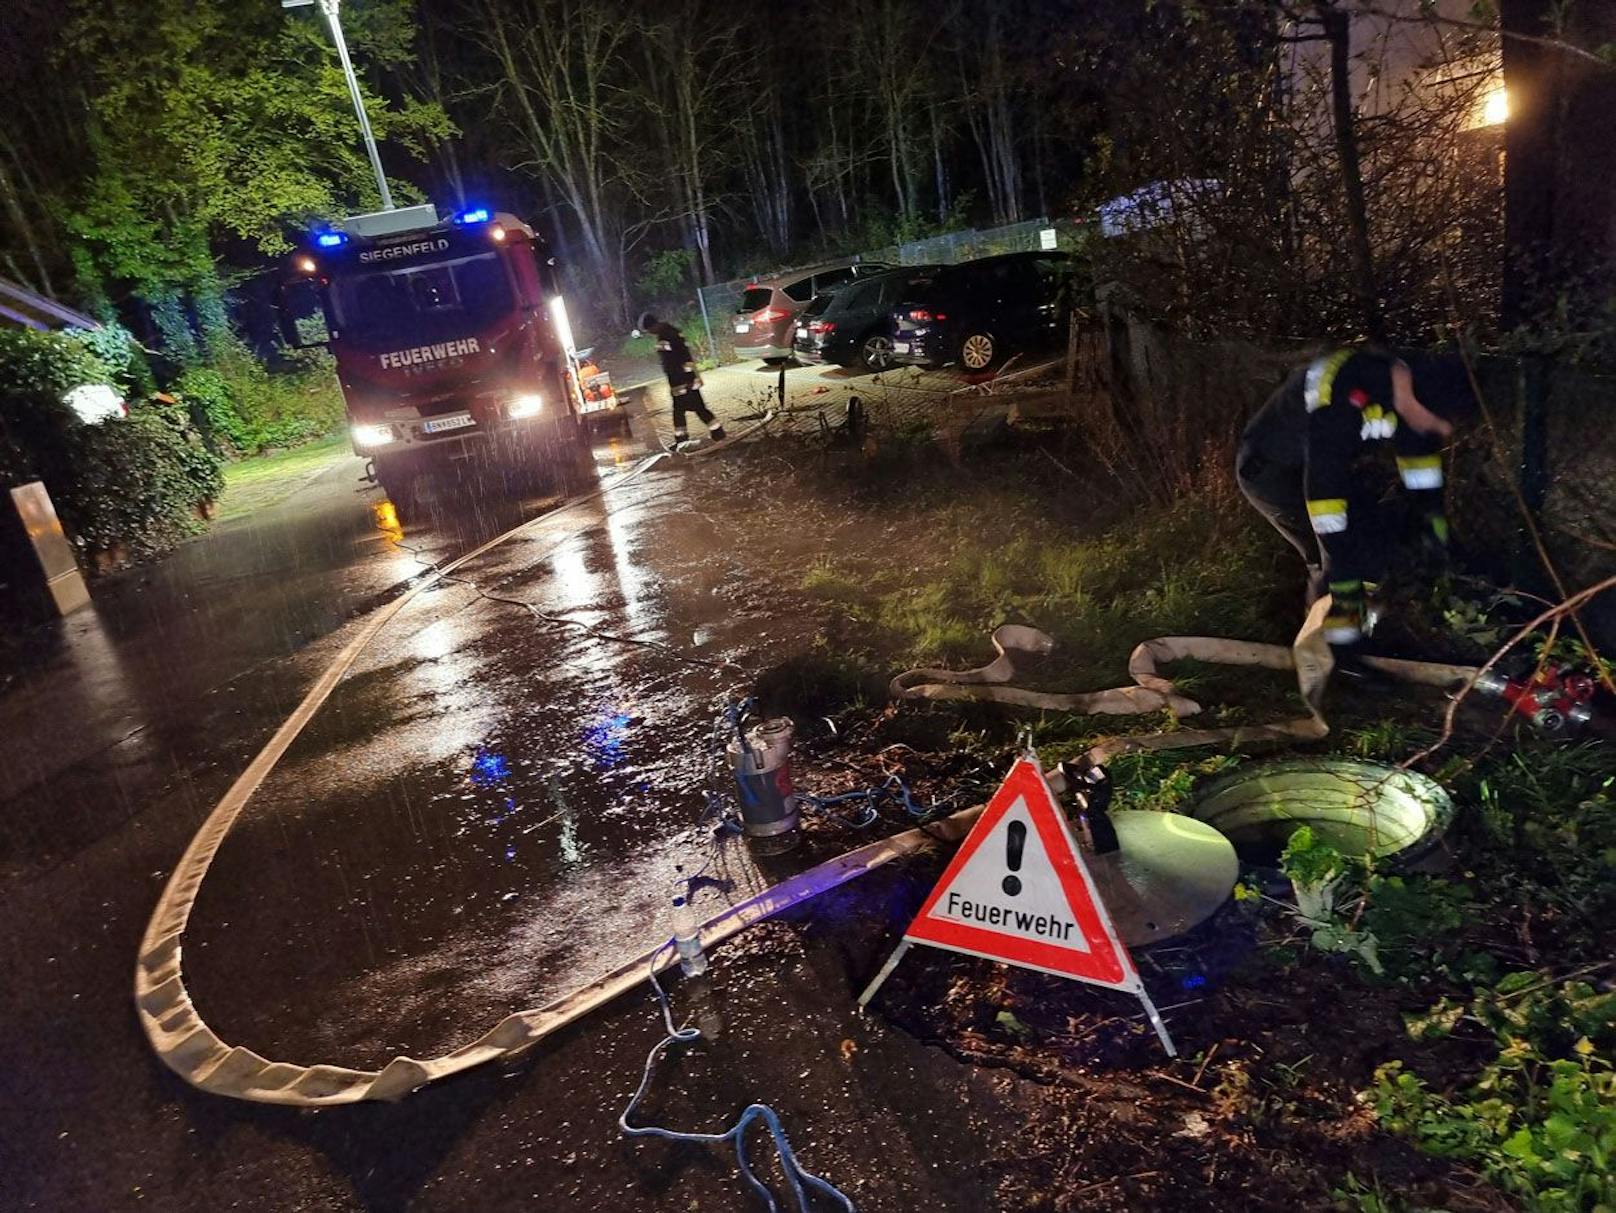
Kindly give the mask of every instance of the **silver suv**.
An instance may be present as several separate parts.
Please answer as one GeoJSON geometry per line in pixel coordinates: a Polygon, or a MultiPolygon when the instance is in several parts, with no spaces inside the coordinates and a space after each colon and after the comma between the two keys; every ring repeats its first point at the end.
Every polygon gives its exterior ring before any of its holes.
{"type": "Polygon", "coordinates": [[[772,278],[751,282],[743,293],[733,318],[735,352],[740,359],[785,360],[791,358],[795,320],[815,295],[834,291],[851,281],[884,272],[892,267],[884,263],[844,261],[793,271],[772,278]]]}

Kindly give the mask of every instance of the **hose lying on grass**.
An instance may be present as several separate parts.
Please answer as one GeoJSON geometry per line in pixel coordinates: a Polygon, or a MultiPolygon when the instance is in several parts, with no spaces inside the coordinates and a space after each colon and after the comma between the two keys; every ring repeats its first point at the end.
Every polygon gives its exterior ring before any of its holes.
{"type": "MultiPolygon", "coordinates": [[[[1135,684],[1093,692],[1059,693],[1036,691],[1010,685],[1019,664],[1051,653],[1057,643],[1047,633],[1025,625],[1006,624],[991,634],[997,657],[986,666],[964,671],[925,668],[907,671],[891,681],[890,692],[895,699],[967,700],[1087,714],[1135,715],[1168,710],[1177,718],[1199,715],[1202,705],[1180,694],[1172,682],[1158,672],[1160,665],[1189,658],[1215,664],[1295,671],[1308,715],[1272,724],[1218,729],[1187,729],[1108,740],[1091,749],[1088,756],[1096,764],[1128,752],[1220,744],[1240,746],[1260,741],[1318,740],[1330,732],[1321,704],[1334,664],[1322,627],[1331,602],[1327,596],[1315,603],[1291,647],[1211,637],[1159,637],[1139,643],[1129,657],[1128,670],[1135,684]]],[[[1367,656],[1363,663],[1397,681],[1453,689],[1467,685],[1478,672],[1472,667],[1367,656]]]]}

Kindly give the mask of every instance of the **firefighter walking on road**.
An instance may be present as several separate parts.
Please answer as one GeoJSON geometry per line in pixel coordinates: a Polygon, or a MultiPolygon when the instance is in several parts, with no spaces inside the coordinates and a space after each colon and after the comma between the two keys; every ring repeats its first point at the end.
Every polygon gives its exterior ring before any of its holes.
{"type": "Polygon", "coordinates": [[[1350,670],[1357,647],[1374,626],[1376,591],[1397,541],[1377,504],[1362,457],[1391,443],[1403,486],[1420,518],[1420,543],[1430,552],[1445,557],[1448,540],[1441,449],[1453,432],[1454,422],[1467,418],[1476,403],[1464,366],[1455,355],[1414,354],[1406,359],[1373,350],[1339,349],[1294,372],[1244,429],[1237,462],[1237,481],[1248,500],[1302,556],[1309,570],[1308,606],[1328,592],[1332,601],[1324,623],[1325,638],[1350,670]]]}
{"type": "Polygon", "coordinates": [[[694,356],[682,334],[671,324],[646,311],[640,318],[639,329],[655,337],[660,361],[670,389],[676,446],[689,440],[685,411],[693,411],[706,425],[713,441],[722,441],[726,435],[724,429],[707,407],[700,392],[702,382],[696,368],[694,356]]]}

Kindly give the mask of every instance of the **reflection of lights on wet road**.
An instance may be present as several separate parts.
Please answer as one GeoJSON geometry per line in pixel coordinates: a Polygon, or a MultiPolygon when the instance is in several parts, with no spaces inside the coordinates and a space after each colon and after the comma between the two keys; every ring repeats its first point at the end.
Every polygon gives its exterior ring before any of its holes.
{"type": "Polygon", "coordinates": [[[559,779],[552,774],[547,781],[552,803],[558,811],[549,820],[560,819],[561,825],[558,844],[562,861],[567,867],[576,867],[584,861],[584,852],[578,836],[577,815],[572,810],[559,779]]]}
{"type": "Polygon", "coordinates": [[[651,582],[645,571],[633,558],[631,541],[638,523],[625,516],[626,512],[608,511],[603,519],[623,604],[624,622],[631,628],[640,629],[656,625],[646,607],[651,582]]]}
{"type": "Polygon", "coordinates": [[[609,439],[607,445],[609,454],[614,467],[620,467],[626,462],[626,457],[621,440],[614,436],[609,439]]]}
{"type": "Polygon", "coordinates": [[[588,569],[584,543],[581,536],[568,542],[552,556],[551,562],[558,590],[564,604],[569,608],[587,606],[594,602],[598,589],[598,576],[588,569]]]}
{"type": "Polygon", "coordinates": [[[627,760],[624,744],[632,718],[628,713],[614,709],[584,727],[583,738],[585,749],[593,758],[597,769],[610,770],[623,765],[627,760]]]}
{"type": "Polygon", "coordinates": [[[472,782],[478,786],[490,786],[509,778],[511,772],[508,759],[501,753],[481,749],[473,759],[470,775],[472,782]]]}
{"type": "Polygon", "coordinates": [[[413,643],[416,654],[426,661],[437,661],[450,655],[455,649],[455,628],[450,620],[441,620],[429,625],[415,635],[413,643]]]}
{"type": "Polygon", "coordinates": [[[575,817],[569,813],[563,821],[559,841],[562,859],[568,866],[575,866],[583,862],[583,852],[578,839],[578,830],[575,817]]]}
{"type": "Polygon", "coordinates": [[[403,537],[404,532],[394,503],[387,498],[373,504],[372,509],[374,525],[385,537],[394,542],[400,541],[403,537]]]}

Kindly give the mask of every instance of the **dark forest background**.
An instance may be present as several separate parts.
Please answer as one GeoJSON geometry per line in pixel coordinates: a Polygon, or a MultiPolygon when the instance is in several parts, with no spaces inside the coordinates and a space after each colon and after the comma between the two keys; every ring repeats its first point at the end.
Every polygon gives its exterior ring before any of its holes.
{"type": "MultiPolygon", "coordinates": [[[[1455,325],[1582,358],[1609,356],[1613,142],[1601,134],[1616,95],[1611,5],[1516,0],[1472,6],[1231,0],[814,0],[788,7],[690,0],[348,0],[342,15],[399,200],[492,204],[527,217],[555,243],[585,328],[620,332],[643,300],[690,293],[698,284],[969,226],[1091,217],[1101,201],[1161,180],[1218,183],[1145,240],[1093,242],[1097,271],[1129,291],[1135,306],[1198,334],[1432,340],[1455,325]],[[1510,84],[1509,124],[1475,123],[1502,70],[1510,84]]],[[[270,0],[11,0],[0,32],[0,273],[126,324],[173,369],[208,361],[243,325],[261,354],[270,331],[262,272],[311,222],[379,205],[329,35],[315,8],[285,10],[270,0]]]]}

